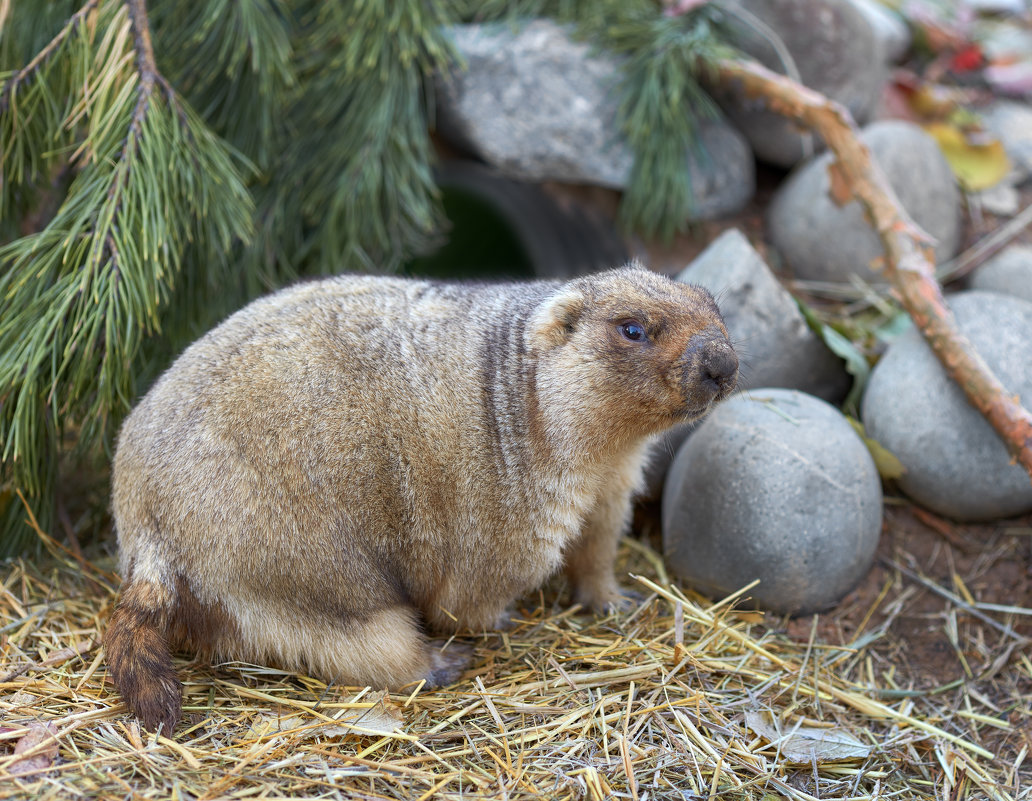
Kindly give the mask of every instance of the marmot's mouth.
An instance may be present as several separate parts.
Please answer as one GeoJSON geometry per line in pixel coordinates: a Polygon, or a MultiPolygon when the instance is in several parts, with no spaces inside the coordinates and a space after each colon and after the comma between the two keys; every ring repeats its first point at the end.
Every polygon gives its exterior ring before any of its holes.
{"type": "Polygon", "coordinates": [[[688,422],[702,417],[709,412],[714,404],[715,397],[701,404],[686,404],[674,413],[674,416],[678,422],[688,422]]]}

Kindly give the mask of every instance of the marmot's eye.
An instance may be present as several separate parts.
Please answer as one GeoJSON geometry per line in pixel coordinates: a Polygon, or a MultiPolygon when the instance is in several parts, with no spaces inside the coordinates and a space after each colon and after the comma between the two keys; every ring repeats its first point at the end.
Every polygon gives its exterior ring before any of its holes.
{"type": "Polygon", "coordinates": [[[633,341],[644,341],[647,337],[643,326],[635,321],[631,321],[620,324],[619,328],[623,336],[627,339],[633,341]]]}

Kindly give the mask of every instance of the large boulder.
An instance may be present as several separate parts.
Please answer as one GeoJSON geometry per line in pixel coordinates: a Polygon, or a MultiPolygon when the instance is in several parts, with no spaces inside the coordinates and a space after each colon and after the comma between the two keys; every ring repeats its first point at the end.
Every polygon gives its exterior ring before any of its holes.
{"type": "MultiPolygon", "coordinates": [[[[854,200],[841,207],[829,196],[831,153],[826,153],[798,168],[777,191],[769,207],[768,222],[771,239],[796,277],[804,279],[848,283],[854,274],[869,282],[884,283],[884,278],[871,267],[883,254],[882,245],[858,202],[854,200]]],[[[903,206],[919,226],[936,240],[936,260],[942,261],[954,255],[959,244],[961,215],[960,194],[953,174],[936,142],[916,124],[900,121],[884,121],[872,124],[863,131],[861,138],[870,149],[903,206]]]]}
{"type": "MultiPolygon", "coordinates": [[[[918,331],[911,329],[896,339],[873,370],[862,403],[862,418],[868,434],[894,453],[907,470],[897,481],[904,492],[918,503],[942,515],[964,521],[1000,519],[1032,511],[1032,483],[1023,468],[1012,461],[1006,447],[983,416],[967,400],[961,389],[950,379],[918,331]]],[[[1008,391],[1017,395],[1027,404],[1032,397],[1032,362],[1029,344],[1032,340],[1032,303],[989,292],[969,291],[952,296],[948,301],[960,329],[1008,391]]]]}
{"type": "MultiPolygon", "coordinates": [[[[788,74],[785,55],[791,59],[801,82],[845,106],[859,123],[867,122],[876,107],[888,72],[886,46],[875,32],[866,15],[848,0],[730,0],[725,4],[734,45],[772,70],[788,74]]],[[[740,89],[717,86],[712,92],[731,120],[745,135],[759,160],[789,168],[806,155],[808,136],[801,134],[797,125],[783,116],[769,110],[761,100],[748,97],[740,89]]]]}
{"type": "MultiPolygon", "coordinates": [[[[512,179],[531,181],[551,180],[627,189],[635,156],[618,128],[617,117],[622,96],[620,62],[616,57],[594,51],[588,43],[573,40],[567,28],[541,18],[517,27],[501,23],[450,26],[449,33],[465,63],[438,80],[438,124],[440,132],[458,146],[471,151],[512,179]]],[[[694,200],[690,219],[710,219],[740,210],[751,199],[755,186],[755,164],[745,137],[721,119],[701,120],[698,147],[685,154],[694,200]]]]}
{"type": "Polygon", "coordinates": [[[881,530],[882,498],[879,476],[867,448],[838,410],[819,399],[792,390],[762,388],[732,397],[705,419],[681,448],[666,479],[662,509],[664,555],[671,570],[695,588],[714,597],[726,596],[758,578],[761,583],[748,593],[761,607],[788,613],[805,613],[829,608],[854,587],[870,567],[881,530]]]}
{"type": "Polygon", "coordinates": [[[761,386],[797,389],[833,402],[840,402],[848,391],[850,380],[840,359],[832,353],[809,327],[792,295],[785,289],[760,255],[739,230],[732,229],[723,233],[677,276],[678,281],[704,286],[716,297],[741,363],[738,389],[743,390],[761,386]]]}

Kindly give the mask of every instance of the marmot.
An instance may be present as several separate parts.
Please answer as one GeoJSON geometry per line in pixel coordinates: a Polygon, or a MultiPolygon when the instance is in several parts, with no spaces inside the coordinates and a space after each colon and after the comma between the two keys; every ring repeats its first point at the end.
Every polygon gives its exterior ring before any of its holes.
{"type": "Polygon", "coordinates": [[[327,681],[394,688],[423,679],[436,686],[456,679],[467,661],[435,646],[426,633],[491,628],[513,601],[564,566],[579,603],[599,610],[621,600],[612,565],[651,438],[671,426],[700,416],[735,387],[739,363],[712,295],[634,265],[561,283],[462,284],[367,276],[344,276],[296,285],[247,305],[187,349],[131,412],[120,431],[113,469],[113,507],[124,583],[105,638],[107,661],[117,689],[145,727],[170,733],[181,713],[181,690],[169,653],[174,648],[308,672],[327,681]]]}

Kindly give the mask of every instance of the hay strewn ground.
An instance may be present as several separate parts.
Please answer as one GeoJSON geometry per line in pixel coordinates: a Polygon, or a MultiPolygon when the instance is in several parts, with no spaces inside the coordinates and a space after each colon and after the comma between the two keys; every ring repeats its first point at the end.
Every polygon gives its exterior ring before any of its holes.
{"type": "Polygon", "coordinates": [[[0,573],[0,798],[354,798],[763,799],[1032,799],[1030,690],[1032,670],[1026,639],[1012,625],[1021,613],[977,610],[990,624],[951,603],[942,623],[971,663],[972,679],[943,688],[911,691],[897,684],[896,669],[877,648],[883,634],[916,594],[929,595],[928,588],[892,567],[889,581],[860,618],[849,647],[821,642],[817,617],[797,622],[810,636],[792,637],[786,621],[683,593],[670,583],[655,552],[632,540],[621,554],[645,599],[629,612],[600,619],[565,608],[558,587],[523,602],[513,630],[476,638],[475,669],[449,690],[390,693],[334,687],[265,669],[233,664],[212,668],[181,659],[178,663],[185,685],[185,719],[172,740],[141,732],[107,681],[99,637],[114,602],[118,582],[110,557],[81,562],[66,552],[34,565],[16,561],[0,573]]]}

